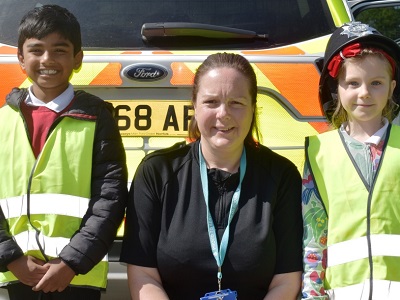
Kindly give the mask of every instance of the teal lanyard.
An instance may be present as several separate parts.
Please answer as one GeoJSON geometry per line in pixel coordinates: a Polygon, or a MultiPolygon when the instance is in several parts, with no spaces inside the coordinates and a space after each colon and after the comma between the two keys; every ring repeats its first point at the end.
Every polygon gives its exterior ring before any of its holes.
{"type": "Polygon", "coordinates": [[[222,236],[221,243],[218,250],[218,242],[216,236],[216,232],[214,224],[212,217],[210,213],[209,205],[208,180],[206,163],[202,154],[201,148],[201,144],[199,142],[199,156],[200,172],[203,192],[205,201],[207,208],[207,221],[208,231],[211,249],[214,257],[216,261],[218,268],[218,272],[217,274],[219,290],[221,290],[222,271],[221,269],[226,253],[228,245],[229,237],[229,227],[232,220],[237,210],[241,191],[241,187],[244,176],[246,169],[246,154],[244,146],[243,149],[240,161],[240,180],[232,198],[227,226],[222,236]]]}

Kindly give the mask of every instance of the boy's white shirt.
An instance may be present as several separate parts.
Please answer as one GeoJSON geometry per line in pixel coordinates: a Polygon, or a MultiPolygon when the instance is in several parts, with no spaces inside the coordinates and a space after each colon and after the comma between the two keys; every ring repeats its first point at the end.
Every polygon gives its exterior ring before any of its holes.
{"type": "Polygon", "coordinates": [[[26,104],[32,106],[44,106],[53,111],[57,113],[58,113],[64,110],[70,103],[74,97],[74,91],[73,87],[70,83],[68,87],[62,94],[61,94],[51,101],[47,103],[46,103],[35,97],[32,91],[32,85],[28,90],[29,93],[25,101],[26,104]]]}

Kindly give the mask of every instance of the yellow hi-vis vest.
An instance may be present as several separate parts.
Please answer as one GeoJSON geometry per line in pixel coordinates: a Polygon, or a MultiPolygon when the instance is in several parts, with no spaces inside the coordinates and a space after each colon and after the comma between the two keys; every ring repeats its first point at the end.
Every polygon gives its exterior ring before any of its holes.
{"type": "Polygon", "coordinates": [[[388,140],[381,157],[380,165],[373,183],[369,190],[358,171],[357,167],[348,153],[337,130],[310,137],[306,141],[306,156],[317,188],[328,216],[327,259],[327,266],[325,282],[325,288],[331,299],[368,299],[371,284],[373,293],[373,299],[400,299],[400,127],[394,125],[387,131],[388,140]]]}
{"type": "MultiPolygon", "coordinates": [[[[65,116],[49,135],[37,160],[35,159],[24,124],[19,114],[8,106],[4,106],[0,111],[0,120],[8,125],[0,134],[0,163],[1,167],[0,194],[0,205],[9,225],[10,232],[24,253],[44,260],[35,238],[36,232],[31,224],[40,231],[39,241],[49,259],[56,258],[61,251],[69,242],[73,234],[79,229],[82,218],[87,211],[91,192],[91,175],[92,155],[95,127],[95,122],[75,119],[65,116]],[[30,199],[28,204],[27,190],[31,175],[30,199]],[[27,216],[30,215],[30,223],[27,216]]],[[[107,256],[85,275],[76,275],[70,285],[106,288],[108,265],[107,256]]],[[[9,271],[0,274],[0,286],[4,286],[18,279],[9,271]]]]}

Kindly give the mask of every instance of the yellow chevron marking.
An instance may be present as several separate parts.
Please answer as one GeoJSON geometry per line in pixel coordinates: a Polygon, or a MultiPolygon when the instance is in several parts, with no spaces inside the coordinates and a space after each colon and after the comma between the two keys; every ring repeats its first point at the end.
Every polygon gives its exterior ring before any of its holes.
{"type": "Polygon", "coordinates": [[[329,39],[329,35],[323,37],[296,44],[296,48],[297,47],[305,52],[305,53],[310,54],[322,53],[325,51],[326,45],[329,39]]]}
{"type": "Polygon", "coordinates": [[[23,83],[18,87],[23,88],[27,88],[31,86],[32,84],[31,80],[28,78],[26,78],[23,83]]]}
{"type": "Polygon", "coordinates": [[[109,64],[107,63],[84,63],[79,71],[74,73],[70,81],[72,85],[89,85],[92,80],[109,64]]]}

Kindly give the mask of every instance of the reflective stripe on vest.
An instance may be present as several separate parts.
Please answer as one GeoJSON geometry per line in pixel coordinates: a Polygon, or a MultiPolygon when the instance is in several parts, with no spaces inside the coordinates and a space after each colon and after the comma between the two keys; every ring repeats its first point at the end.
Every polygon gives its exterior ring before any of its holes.
{"type": "MultiPolygon", "coordinates": [[[[72,235],[78,230],[81,223],[82,216],[86,213],[91,193],[91,172],[94,135],[96,123],[92,121],[74,119],[69,117],[64,117],[49,135],[36,162],[31,148],[23,122],[18,112],[13,111],[8,105],[0,109],[0,119],[8,125],[0,136],[0,163],[2,167],[0,186],[0,203],[9,224],[10,232],[15,238],[24,253],[43,259],[38,247],[31,223],[40,231],[40,241],[44,243],[46,255],[51,259],[55,257],[69,241],[72,235]],[[28,219],[26,194],[31,171],[34,167],[30,194],[30,223],[28,219]]],[[[85,275],[80,274],[72,280],[71,285],[86,286],[105,288],[107,279],[108,265],[106,258],[85,275]]],[[[0,286],[16,280],[11,272],[0,273],[0,286]]]]}
{"type": "MultiPolygon", "coordinates": [[[[368,257],[367,238],[365,236],[355,239],[334,244],[329,246],[328,249],[327,265],[331,267],[334,266],[362,259],[368,257]],[[349,251],[349,249],[356,249],[356,251],[349,251]]],[[[370,236],[371,240],[371,246],[372,256],[387,256],[400,257],[400,235],[377,234],[370,236]]]]}
{"type": "MultiPolygon", "coordinates": [[[[68,243],[69,243],[70,239],[61,237],[49,237],[42,234],[39,234],[38,238],[40,242],[44,247],[47,255],[53,257],[58,257],[59,254],[68,243]]],[[[15,240],[24,252],[25,253],[36,253],[40,250],[37,244],[36,239],[36,231],[25,231],[21,233],[14,236],[15,240]]],[[[107,255],[102,259],[107,262],[107,255]]]]}
{"type": "MultiPolygon", "coordinates": [[[[70,216],[78,218],[82,218],[86,212],[88,207],[89,199],[81,197],[62,194],[30,194],[30,211],[31,215],[38,214],[50,214],[70,216]]],[[[4,214],[7,219],[18,217],[22,215],[26,215],[27,209],[27,195],[0,200],[0,205],[4,214]]]]}
{"type": "MultiPolygon", "coordinates": [[[[370,281],[366,280],[362,283],[358,284],[344,287],[336,288],[334,290],[330,290],[326,291],[329,296],[329,300],[340,300],[347,299],[351,300],[355,299],[360,300],[369,300],[369,282],[370,281]]],[[[373,293],[377,296],[373,296],[372,300],[398,300],[400,293],[400,282],[393,281],[379,280],[374,280],[373,293]]]]}
{"type": "Polygon", "coordinates": [[[383,243],[390,244],[392,248],[398,243],[400,232],[400,207],[398,203],[400,199],[400,127],[392,126],[389,135],[389,139],[382,156],[376,179],[370,192],[359,175],[345,148],[337,130],[308,138],[307,159],[317,188],[322,200],[328,216],[328,236],[327,240],[328,250],[327,256],[328,262],[324,284],[326,290],[355,285],[363,282],[370,277],[370,267],[367,240],[367,235],[370,234],[371,240],[371,258],[373,266],[373,280],[400,281],[400,273],[397,268],[400,264],[400,251],[385,249],[383,243]],[[367,216],[367,210],[370,202],[370,216],[367,216]],[[368,223],[370,227],[370,232],[368,232],[368,223]]]}

